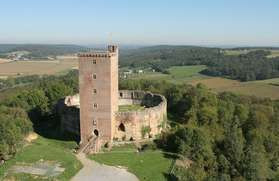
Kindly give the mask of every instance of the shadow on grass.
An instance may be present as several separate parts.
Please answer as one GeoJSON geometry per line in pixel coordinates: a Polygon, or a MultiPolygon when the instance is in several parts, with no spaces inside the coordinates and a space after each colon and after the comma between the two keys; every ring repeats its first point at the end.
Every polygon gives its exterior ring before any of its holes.
{"type": "Polygon", "coordinates": [[[77,143],[79,143],[80,139],[80,137],[71,133],[67,132],[63,132],[61,131],[60,122],[60,117],[54,114],[43,116],[38,116],[38,114],[36,112],[32,111],[29,112],[29,117],[31,120],[33,124],[33,126],[34,132],[41,136],[45,138],[58,140],[65,141],[74,141],[77,143]]]}
{"type": "Polygon", "coordinates": [[[178,178],[177,177],[173,175],[168,173],[164,173],[164,176],[167,181],[178,181],[178,178]]]}

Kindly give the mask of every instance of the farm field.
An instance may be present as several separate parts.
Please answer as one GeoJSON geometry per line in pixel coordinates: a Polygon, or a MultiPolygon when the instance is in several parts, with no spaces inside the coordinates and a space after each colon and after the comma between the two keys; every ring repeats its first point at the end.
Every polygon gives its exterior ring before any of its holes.
{"type": "Polygon", "coordinates": [[[106,152],[94,155],[90,155],[89,158],[101,163],[108,165],[115,166],[121,166],[127,168],[129,172],[134,173],[140,180],[145,181],[157,181],[161,180],[163,181],[168,179],[164,176],[168,174],[168,173],[172,163],[172,159],[165,156],[163,152],[157,151],[147,150],[140,153],[136,152],[135,147],[125,145],[120,147],[114,147],[110,152],[106,152]]]}
{"type": "Polygon", "coordinates": [[[0,58],[0,64],[5,63],[13,61],[12,60],[0,58]]]}
{"type": "Polygon", "coordinates": [[[236,81],[238,80],[232,80],[218,77],[216,78],[212,78],[200,80],[195,80],[191,81],[191,84],[194,85],[201,83],[205,85],[211,89],[216,92],[221,92],[228,91],[233,92],[239,94],[247,95],[251,95],[261,97],[269,97],[273,99],[279,99],[279,86],[277,86],[272,84],[279,83],[279,79],[272,79],[260,81],[242,82],[236,81]]]}
{"type": "Polygon", "coordinates": [[[170,74],[154,73],[137,74],[137,75],[130,78],[135,79],[159,80],[165,80],[174,83],[188,83],[194,85],[200,83],[204,84],[209,88],[216,92],[220,92],[229,91],[239,94],[248,95],[252,95],[260,97],[269,97],[273,99],[279,99],[279,84],[279,78],[265,80],[245,82],[218,77],[212,77],[203,75],[198,72],[206,68],[206,66],[198,66],[188,66],[172,67],[167,70],[171,73],[170,74]]]}
{"type": "Polygon", "coordinates": [[[46,61],[16,61],[8,62],[0,64],[0,76],[7,76],[32,75],[36,74],[40,75],[47,74],[55,74],[67,71],[68,70],[75,68],[77,68],[78,64],[78,63],[77,59],[60,59],[62,60],[46,61]]]}
{"type": "Polygon", "coordinates": [[[208,76],[203,75],[198,72],[200,72],[206,68],[206,66],[202,65],[197,65],[193,66],[174,66],[168,69],[167,69],[170,74],[165,74],[157,72],[147,72],[143,74],[136,74],[131,77],[131,79],[139,79],[158,80],[164,80],[169,81],[175,83],[183,83],[188,82],[192,80],[198,80],[206,78],[208,78],[208,76]]]}
{"type": "Polygon", "coordinates": [[[272,54],[267,57],[279,57],[279,50],[272,50],[271,53],[272,54]]]}

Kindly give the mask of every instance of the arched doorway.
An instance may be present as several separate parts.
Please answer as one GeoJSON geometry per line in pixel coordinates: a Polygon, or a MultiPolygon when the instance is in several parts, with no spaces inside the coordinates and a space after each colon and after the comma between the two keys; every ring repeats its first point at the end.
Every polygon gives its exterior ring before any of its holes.
{"type": "Polygon", "coordinates": [[[98,137],[99,135],[99,131],[96,129],[93,131],[94,135],[98,137]]]}
{"type": "Polygon", "coordinates": [[[123,123],[121,123],[118,128],[119,131],[125,132],[125,127],[123,123]]]}

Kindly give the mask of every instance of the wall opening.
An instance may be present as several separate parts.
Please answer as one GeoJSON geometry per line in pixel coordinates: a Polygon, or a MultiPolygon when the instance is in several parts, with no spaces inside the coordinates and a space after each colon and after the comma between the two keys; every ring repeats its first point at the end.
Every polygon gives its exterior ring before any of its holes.
{"type": "Polygon", "coordinates": [[[119,131],[125,132],[125,127],[123,123],[121,123],[118,128],[119,131]]]}
{"type": "Polygon", "coordinates": [[[98,137],[99,135],[99,131],[96,129],[93,131],[94,135],[98,137]]]}

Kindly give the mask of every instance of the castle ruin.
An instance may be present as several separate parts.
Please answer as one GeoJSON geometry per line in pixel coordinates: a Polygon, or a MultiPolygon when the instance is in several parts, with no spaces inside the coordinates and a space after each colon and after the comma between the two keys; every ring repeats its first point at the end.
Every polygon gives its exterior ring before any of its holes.
{"type": "Polygon", "coordinates": [[[64,101],[63,108],[61,112],[61,126],[62,130],[74,133],[80,136],[80,146],[90,152],[98,152],[101,146],[114,141],[134,141],[153,137],[159,134],[165,126],[167,102],[164,96],[142,91],[118,90],[118,47],[110,44],[107,51],[97,51],[78,54],[79,62],[79,95],[67,96],[64,101]],[[127,105],[137,105],[142,108],[139,110],[118,110],[120,106],[127,105]]]}

